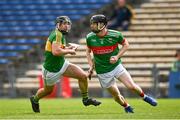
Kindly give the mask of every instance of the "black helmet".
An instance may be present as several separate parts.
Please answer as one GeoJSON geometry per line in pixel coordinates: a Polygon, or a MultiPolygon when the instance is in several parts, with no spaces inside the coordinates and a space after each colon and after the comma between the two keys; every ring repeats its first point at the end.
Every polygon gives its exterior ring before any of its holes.
{"type": "Polygon", "coordinates": [[[95,23],[97,23],[98,28],[95,30],[91,29],[93,32],[98,33],[107,26],[107,20],[106,16],[102,15],[103,14],[99,14],[97,15],[93,15],[90,20],[90,24],[95,23]],[[103,24],[103,25],[100,24],[104,23],[103,24]]]}
{"type": "Polygon", "coordinates": [[[67,16],[58,16],[55,21],[55,24],[60,23],[67,22],[71,24],[71,21],[69,17],[67,16]]]}
{"type": "Polygon", "coordinates": [[[60,30],[59,28],[57,29],[63,33],[61,34],[66,34],[70,31],[71,27],[71,23],[72,25],[70,18],[67,16],[60,16],[56,18],[55,23],[55,24],[59,23],[60,24],[64,23],[68,23],[70,26],[69,30],[60,30]]]}
{"type": "Polygon", "coordinates": [[[100,23],[98,22],[103,23],[105,24],[103,25],[107,25],[107,20],[106,16],[102,15],[103,14],[99,14],[97,15],[93,15],[90,20],[90,23],[100,23]]]}

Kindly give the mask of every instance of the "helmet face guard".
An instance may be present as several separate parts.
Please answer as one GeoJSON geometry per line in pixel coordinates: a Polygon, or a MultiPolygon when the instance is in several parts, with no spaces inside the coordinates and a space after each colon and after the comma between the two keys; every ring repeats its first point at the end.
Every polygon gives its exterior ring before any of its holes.
{"type": "Polygon", "coordinates": [[[91,17],[90,22],[90,27],[92,32],[97,33],[98,33],[104,29],[107,25],[107,20],[105,16],[103,15],[95,15],[91,17]]]}
{"type": "Polygon", "coordinates": [[[60,31],[64,34],[68,34],[69,30],[70,31],[72,23],[69,17],[67,16],[60,16],[56,18],[55,23],[59,31],[60,31]],[[68,24],[68,26],[67,30],[62,30],[58,27],[61,26],[63,24],[68,24]]]}
{"type": "Polygon", "coordinates": [[[103,23],[97,22],[99,23],[92,23],[90,24],[91,30],[92,32],[97,33],[98,33],[103,30],[106,26],[105,27],[104,23],[103,23]]]}

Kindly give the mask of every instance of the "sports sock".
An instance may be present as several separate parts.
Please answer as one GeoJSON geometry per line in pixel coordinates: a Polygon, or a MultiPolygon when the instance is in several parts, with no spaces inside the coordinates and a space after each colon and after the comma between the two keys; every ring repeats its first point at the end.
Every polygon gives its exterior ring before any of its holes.
{"type": "Polygon", "coordinates": [[[39,99],[37,95],[35,95],[34,98],[34,102],[37,103],[39,102],[39,99]]]}
{"type": "Polygon", "coordinates": [[[85,93],[81,93],[83,100],[88,99],[88,92],[83,92],[85,93]]]}
{"type": "Polygon", "coordinates": [[[143,97],[143,99],[145,95],[143,91],[140,93],[140,97],[143,97]]]}
{"type": "Polygon", "coordinates": [[[143,98],[144,100],[147,96],[145,93],[143,98]]]}
{"type": "Polygon", "coordinates": [[[125,104],[121,105],[125,108],[129,106],[131,106],[126,102],[123,103],[125,104]]]}

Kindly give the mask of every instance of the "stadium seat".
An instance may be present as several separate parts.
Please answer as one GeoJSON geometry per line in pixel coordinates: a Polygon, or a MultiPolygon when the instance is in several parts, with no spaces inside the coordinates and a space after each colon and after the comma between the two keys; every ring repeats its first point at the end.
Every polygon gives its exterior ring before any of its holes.
{"type": "Polygon", "coordinates": [[[0,58],[5,58],[9,60],[18,60],[16,59],[22,58],[22,54],[21,54],[17,52],[0,52],[0,58]]]}
{"type": "Polygon", "coordinates": [[[1,45],[0,47],[0,51],[27,51],[31,49],[32,49],[32,47],[27,45],[1,45]]]}
{"type": "Polygon", "coordinates": [[[2,58],[0,58],[0,65],[6,64],[10,63],[10,60],[2,58]]]}
{"type": "Polygon", "coordinates": [[[29,43],[29,45],[34,44],[42,44],[42,40],[38,39],[4,39],[0,40],[0,42],[1,46],[3,44],[7,45],[8,44],[15,44],[19,45],[24,44],[28,45],[29,43]]]}
{"type": "Polygon", "coordinates": [[[77,4],[88,3],[108,3],[112,1],[110,0],[75,0],[77,1],[71,0],[62,1],[56,0],[46,1],[42,0],[34,1],[30,1],[26,0],[22,1],[18,0],[14,0],[10,2],[2,1],[0,3],[2,5],[6,4],[15,5],[20,4],[24,5],[29,4],[72,4],[79,3],[77,4]]]}
{"type": "Polygon", "coordinates": [[[23,10],[21,9],[26,10],[36,10],[40,12],[43,10],[59,10],[60,7],[62,11],[63,10],[85,10],[96,9],[100,8],[103,4],[99,3],[101,4],[87,4],[89,5],[85,4],[71,4],[67,6],[66,6],[59,4],[54,5],[52,6],[54,7],[50,7],[53,5],[46,4],[42,4],[41,6],[32,4],[33,5],[26,5],[28,6],[21,5],[11,6],[7,5],[4,5],[0,8],[3,10],[23,10]]]}
{"type": "Polygon", "coordinates": [[[14,0],[12,1],[0,1],[1,8],[0,17],[0,28],[1,26],[0,33],[0,37],[4,37],[13,36],[20,37],[25,36],[30,37],[43,36],[41,37],[48,36],[47,31],[51,30],[54,26],[54,22],[53,22],[57,16],[63,15],[67,15],[68,16],[74,21],[78,20],[85,16],[90,14],[94,10],[101,8],[104,5],[111,2],[113,0],[75,0],[77,1],[71,0],[60,1],[58,0],[50,0],[52,1],[46,0],[40,0],[36,1],[22,0],[24,1],[18,0],[14,0]],[[11,32],[14,31],[16,32],[11,32]]]}

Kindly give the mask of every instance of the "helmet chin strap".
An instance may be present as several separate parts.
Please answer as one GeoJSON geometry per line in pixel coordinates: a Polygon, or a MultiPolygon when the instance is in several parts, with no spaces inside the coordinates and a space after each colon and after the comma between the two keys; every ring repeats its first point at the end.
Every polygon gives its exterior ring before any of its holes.
{"type": "Polygon", "coordinates": [[[97,30],[93,30],[94,33],[98,33],[102,31],[106,26],[107,25],[103,25],[101,28],[101,23],[97,23],[97,30]]]}
{"type": "Polygon", "coordinates": [[[99,30],[101,31],[102,30],[107,26],[103,25],[101,28],[101,23],[97,23],[98,29],[99,30]]]}
{"type": "Polygon", "coordinates": [[[59,25],[60,27],[60,23],[57,23],[56,27],[63,35],[67,35],[69,33],[67,31],[61,30],[60,29],[59,25]]]}
{"type": "Polygon", "coordinates": [[[58,22],[56,25],[56,28],[60,31],[61,31],[59,27],[60,26],[58,22]]]}

